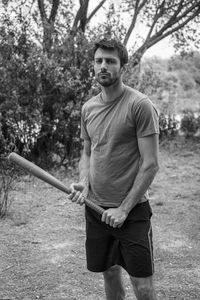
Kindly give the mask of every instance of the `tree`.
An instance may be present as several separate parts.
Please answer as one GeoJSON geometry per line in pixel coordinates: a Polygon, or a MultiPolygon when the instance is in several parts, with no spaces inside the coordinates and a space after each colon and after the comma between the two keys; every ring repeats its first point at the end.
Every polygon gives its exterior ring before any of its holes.
{"type": "MultiPolygon", "coordinates": [[[[56,17],[58,16],[58,10],[60,5],[65,3],[58,0],[54,0],[49,2],[48,6],[44,4],[44,0],[38,0],[38,7],[40,12],[40,16],[42,21],[43,31],[43,50],[49,54],[53,44],[53,35],[56,31],[55,26],[56,17]],[[50,9],[50,13],[48,17],[46,9],[50,9]]],[[[68,33],[70,39],[73,39],[79,31],[85,33],[86,26],[91,20],[106,1],[107,0],[102,0],[92,11],[88,16],[88,12],[89,0],[79,0],[79,7],[74,17],[73,22],[70,20],[64,20],[72,23],[70,29],[68,33]]],[[[65,15],[67,10],[69,16],[69,10],[73,8],[73,4],[68,0],[68,7],[66,4],[64,5],[65,9],[65,15]]]]}
{"type": "MultiPolygon", "coordinates": [[[[7,4],[10,3],[15,7],[20,7],[21,13],[27,15],[28,19],[31,14],[40,30],[42,25],[43,32],[43,48],[48,54],[56,39],[62,39],[61,35],[72,39],[81,32],[89,39],[92,28],[91,21],[98,16],[100,9],[104,8],[106,18],[105,22],[101,21],[100,25],[111,35],[115,35],[123,24],[123,44],[129,45],[134,35],[136,40],[134,48],[131,51],[131,55],[137,65],[146,51],[155,44],[167,37],[172,37],[176,48],[185,46],[188,43],[194,42],[195,45],[198,46],[199,40],[196,35],[198,32],[198,25],[200,21],[200,0],[176,0],[172,1],[168,0],[122,0],[119,5],[113,0],[101,0],[91,9],[92,0],[81,0],[77,1],[67,0],[37,0],[37,7],[34,0],[23,1],[19,1],[18,5],[11,0],[3,2],[7,4]],[[138,24],[140,31],[138,33],[138,24]],[[105,25],[109,23],[109,27],[105,25]]],[[[96,30],[94,35],[99,36],[96,30]]],[[[101,30],[99,25],[96,27],[101,30]]]]}
{"type": "Polygon", "coordinates": [[[127,1],[127,0],[122,2],[121,7],[126,6],[124,10],[132,15],[132,19],[130,24],[127,29],[127,33],[124,40],[124,44],[127,45],[132,33],[136,27],[138,19],[142,20],[143,23],[146,23],[147,27],[147,31],[142,43],[138,48],[133,54],[133,58],[135,62],[135,64],[139,63],[142,57],[147,50],[148,49],[160,41],[169,36],[175,37],[178,40],[187,41],[183,39],[184,35],[183,28],[188,34],[188,31],[192,32],[192,35],[188,35],[191,39],[194,34],[197,31],[191,23],[193,22],[200,23],[200,1],[194,0],[191,1],[187,0],[177,0],[173,1],[167,0],[145,0],[127,1]]]}
{"type": "Polygon", "coordinates": [[[38,5],[42,22],[43,28],[43,48],[45,52],[49,53],[53,43],[53,39],[52,37],[55,30],[54,26],[57,13],[60,2],[60,0],[53,0],[52,2],[52,6],[50,11],[50,15],[48,17],[45,9],[44,0],[38,0],[38,5]]]}

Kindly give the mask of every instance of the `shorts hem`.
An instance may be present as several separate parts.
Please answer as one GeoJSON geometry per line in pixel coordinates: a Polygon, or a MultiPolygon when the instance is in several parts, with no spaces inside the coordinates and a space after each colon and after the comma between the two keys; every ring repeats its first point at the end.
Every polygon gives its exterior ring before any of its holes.
{"type": "Polygon", "coordinates": [[[139,273],[129,272],[125,267],[120,264],[113,264],[111,265],[106,268],[100,270],[100,269],[97,270],[87,267],[87,270],[94,273],[102,273],[106,271],[111,267],[116,265],[122,267],[124,271],[125,270],[128,274],[129,276],[139,278],[146,278],[154,275],[155,272],[151,272],[143,274],[140,273],[139,275],[139,273]]]}

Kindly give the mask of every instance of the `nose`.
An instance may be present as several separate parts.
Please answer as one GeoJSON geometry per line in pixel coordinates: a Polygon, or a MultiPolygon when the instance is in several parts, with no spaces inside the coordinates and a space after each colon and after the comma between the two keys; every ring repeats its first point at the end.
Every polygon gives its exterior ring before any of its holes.
{"type": "Polygon", "coordinates": [[[105,60],[102,60],[101,67],[101,71],[107,70],[107,64],[105,60]]]}

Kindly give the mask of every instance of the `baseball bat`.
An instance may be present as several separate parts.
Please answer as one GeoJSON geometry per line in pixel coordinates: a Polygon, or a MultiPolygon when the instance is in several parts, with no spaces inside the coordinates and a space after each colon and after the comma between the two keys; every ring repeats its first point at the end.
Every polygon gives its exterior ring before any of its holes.
{"type": "MultiPolygon", "coordinates": [[[[68,194],[72,193],[71,192],[62,182],[47,172],[43,170],[43,169],[24,158],[17,154],[13,152],[11,153],[10,153],[8,157],[9,161],[13,162],[14,163],[26,171],[47,183],[68,194]]],[[[104,209],[100,207],[88,199],[85,199],[85,204],[97,212],[103,215],[104,209]]]]}

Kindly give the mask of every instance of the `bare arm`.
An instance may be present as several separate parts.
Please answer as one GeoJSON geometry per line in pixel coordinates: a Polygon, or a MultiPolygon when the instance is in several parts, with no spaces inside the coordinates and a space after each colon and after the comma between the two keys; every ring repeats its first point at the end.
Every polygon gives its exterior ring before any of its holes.
{"type": "Polygon", "coordinates": [[[91,146],[91,142],[87,140],[84,140],[84,144],[83,151],[81,158],[79,162],[79,182],[85,184],[83,185],[88,184],[88,179],[90,164],[91,146]]]}
{"type": "Polygon", "coordinates": [[[119,227],[123,224],[129,213],[140,200],[147,190],[151,184],[159,168],[158,165],[158,147],[159,149],[158,134],[155,134],[138,139],[138,145],[141,158],[141,165],[138,173],[136,177],[133,185],[130,191],[127,196],[121,204],[120,207],[106,210],[102,216],[102,220],[108,224],[114,227],[119,227]]]}
{"type": "Polygon", "coordinates": [[[142,138],[138,138],[138,145],[141,157],[141,165],[138,173],[135,180],[132,188],[127,196],[121,205],[122,210],[123,210],[128,214],[132,209],[139,201],[145,193],[153,181],[154,178],[159,168],[158,165],[158,135],[153,135],[142,138]]]}
{"type": "Polygon", "coordinates": [[[72,183],[70,187],[71,189],[71,194],[67,197],[73,202],[75,202],[81,205],[84,203],[84,197],[86,197],[88,192],[89,184],[89,177],[88,179],[89,173],[90,164],[91,146],[91,142],[88,140],[84,140],[84,144],[83,151],[81,158],[79,162],[79,182],[77,183],[72,183]]]}

